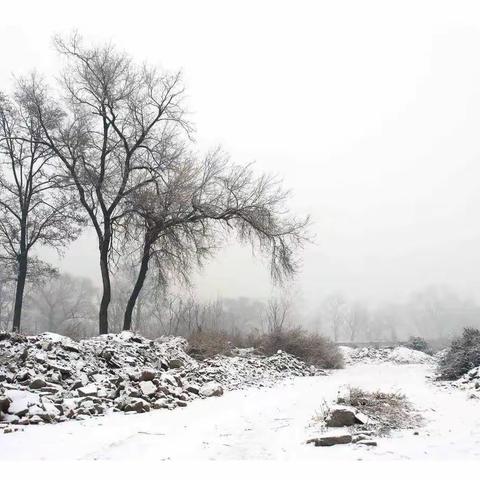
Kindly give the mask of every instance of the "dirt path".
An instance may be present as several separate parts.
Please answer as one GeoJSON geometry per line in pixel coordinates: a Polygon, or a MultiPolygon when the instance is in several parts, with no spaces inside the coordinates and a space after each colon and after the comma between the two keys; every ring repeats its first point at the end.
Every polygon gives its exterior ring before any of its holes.
{"type": "Polygon", "coordinates": [[[298,378],[269,389],[228,392],[223,397],[196,401],[185,408],[172,411],[157,411],[140,415],[113,414],[102,418],[52,425],[26,427],[24,431],[0,436],[0,460],[37,459],[82,459],[149,460],[170,459],[177,460],[200,459],[403,459],[480,459],[480,405],[478,401],[467,399],[466,393],[431,385],[425,378],[430,372],[428,367],[417,365],[398,366],[392,365],[356,365],[326,377],[298,378]],[[369,389],[395,390],[405,393],[425,417],[426,423],[417,436],[411,431],[396,432],[392,437],[380,439],[378,447],[347,445],[325,448],[317,448],[305,444],[305,440],[315,435],[316,427],[312,426],[312,417],[320,408],[322,400],[332,401],[342,386],[348,384],[369,389]]]}

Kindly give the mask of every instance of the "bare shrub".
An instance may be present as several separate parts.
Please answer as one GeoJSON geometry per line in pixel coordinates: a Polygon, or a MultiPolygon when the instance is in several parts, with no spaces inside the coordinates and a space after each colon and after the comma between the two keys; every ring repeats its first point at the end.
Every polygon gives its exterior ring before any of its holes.
{"type": "Polygon", "coordinates": [[[258,347],[264,354],[271,355],[281,350],[293,355],[309,364],[324,368],[343,368],[343,358],[337,346],[324,337],[318,334],[309,332],[299,327],[287,329],[275,329],[259,338],[258,345],[252,345],[258,347]]]}
{"type": "Polygon", "coordinates": [[[226,332],[212,329],[207,329],[205,330],[198,330],[190,335],[188,339],[189,346],[187,352],[191,356],[198,359],[202,359],[214,357],[216,355],[226,355],[230,353],[233,346],[229,336],[226,332]]]}
{"type": "Polygon", "coordinates": [[[472,328],[465,328],[461,337],[454,339],[446,354],[441,359],[439,363],[438,371],[441,379],[448,380],[454,380],[459,378],[471,369],[480,365],[480,330],[472,328]]]}

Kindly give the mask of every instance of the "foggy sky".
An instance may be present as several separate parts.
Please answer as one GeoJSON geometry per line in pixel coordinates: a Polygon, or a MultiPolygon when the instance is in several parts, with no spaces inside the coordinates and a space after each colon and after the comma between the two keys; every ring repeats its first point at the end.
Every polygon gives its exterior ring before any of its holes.
{"type": "MultiPolygon", "coordinates": [[[[39,72],[56,74],[59,64],[51,44],[52,35],[77,29],[88,40],[110,40],[139,60],[183,70],[192,122],[196,123],[198,147],[205,149],[220,143],[236,162],[256,162],[256,169],[282,175],[292,192],[292,209],[299,214],[311,214],[316,241],[303,252],[303,268],[294,285],[305,304],[313,305],[321,295],[340,290],[352,298],[365,298],[372,301],[401,300],[413,290],[432,283],[448,283],[461,292],[480,299],[480,9],[475,2],[449,1],[236,2],[134,1],[71,1],[11,2],[2,6],[0,89],[7,90],[12,86],[12,73],[20,75],[35,67],[39,72]]],[[[252,258],[250,250],[232,244],[195,279],[195,289],[202,297],[229,296],[268,296],[271,290],[266,262],[252,258]]],[[[99,280],[96,239],[87,233],[59,261],[50,251],[47,256],[65,271],[99,280]]]]}

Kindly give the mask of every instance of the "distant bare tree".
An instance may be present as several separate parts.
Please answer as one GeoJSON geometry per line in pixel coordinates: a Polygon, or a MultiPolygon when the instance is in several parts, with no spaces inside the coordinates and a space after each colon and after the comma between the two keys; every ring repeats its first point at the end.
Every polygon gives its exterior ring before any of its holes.
{"type": "Polygon", "coordinates": [[[54,332],[78,338],[82,336],[91,329],[91,323],[95,315],[94,303],[96,290],[91,280],[67,274],[61,274],[55,278],[31,288],[26,300],[27,315],[44,331],[54,332]]]}
{"type": "Polygon", "coordinates": [[[345,320],[345,324],[350,342],[354,342],[358,337],[358,333],[366,331],[368,323],[368,311],[364,304],[360,302],[354,302],[351,306],[346,316],[345,320]]]}
{"type": "Polygon", "coordinates": [[[9,275],[8,268],[2,268],[4,267],[0,262],[0,330],[9,330],[12,319],[12,315],[15,295],[14,288],[14,276],[9,275]]]}
{"type": "Polygon", "coordinates": [[[56,39],[57,50],[68,60],[63,79],[63,91],[56,101],[49,95],[45,85],[34,78],[21,83],[22,96],[40,127],[39,137],[43,145],[53,152],[77,190],[78,198],[97,235],[103,289],[99,311],[99,332],[108,333],[108,309],[111,298],[111,266],[117,222],[122,217],[124,200],[144,186],[161,178],[164,167],[181,151],[181,143],[177,138],[181,132],[188,131],[181,100],[183,91],[179,74],[169,75],[143,65],[138,66],[125,54],[118,51],[110,45],[90,48],[84,46],[77,34],[68,41],[56,39]]]}
{"type": "Polygon", "coordinates": [[[60,250],[79,234],[79,217],[75,211],[75,206],[67,185],[61,180],[52,164],[52,151],[48,147],[37,141],[41,127],[37,119],[25,105],[21,98],[16,102],[10,101],[4,96],[0,96],[0,253],[4,265],[9,264],[16,276],[16,292],[13,316],[13,331],[19,331],[26,278],[37,278],[51,273],[52,269],[48,265],[31,255],[31,251],[36,244],[43,244],[60,250]]]}
{"type": "Polygon", "coordinates": [[[288,196],[276,179],[265,175],[256,177],[250,166],[234,166],[217,150],[208,155],[204,161],[197,161],[193,156],[180,156],[163,170],[161,181],[143,188],[130,197],[130,213],[124,217],[125,231],[129,240],[141,239],[139,273],[125,312],[124,329],[131,329],[132,312],[145,280],[151,260],[155,265],[157,274],[164,284],[172,273],[187,279],[190,268],[194,262],[201,263],[204,258],[212,254],[227,234],[235,232],[240,241],[250,243],[252,247],[269,256],[272,278],[280,281],[294,274],[297,267],[295,255],[306,239],[306,229],[309,218],[297,219],[289,214],[286,204],[288,196]]]}
{"type": "Polygon", "coordinates": [[[271,298],[268,302],[266,306],[265,318],[266,324],[267,332],[272,333],[278,333],[282,332],[287,325],[289,320],[289,316],[291,307],[291,300],[287,297],[280,298],[271,298]]]}
{"type": "Polygon", "coordinates": [[[334,342],[340,341],[340,334],[346,318],[347,303],[342,294],[331,294],[324,299],[322,306],[322,314],[331,329],[334,342]]]}

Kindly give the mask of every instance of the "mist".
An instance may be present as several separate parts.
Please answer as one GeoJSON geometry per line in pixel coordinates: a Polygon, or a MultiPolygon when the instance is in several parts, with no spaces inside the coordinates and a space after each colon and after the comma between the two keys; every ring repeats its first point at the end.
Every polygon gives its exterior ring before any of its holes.
{"type": "MultiPolygon", "coordinates": [[[[3,64],[9,66],[0,71],[1,90],[10,90],[14,78],[35,69],[48,75],[57,73],[61,64],[52,49],[52,33],[69,34],[74,28],[93,41],[111,41],[137,59],[183,72],[188,95],[188,113],[195,126],[194,138],[199,149],[220,144],[236,163],[253,163],[254,170],[278,175],[292,194],[290,206],[297,215],[311,215],[311,241],[302,249],[300,273],[283,289],[272,284],[266,262],[232,240],[192,276],[191,286],[175,286],[175,294],[190,297],[203,304],[241,297],[265,306],[258,315],[261,324],[269,300],[289,292],[297,321],[314,329],[326,300],[340,294],[350,306],[359,302],[375,313],[393,304],[403,326],[397,336],[421,333],[409,309],[421,292],[448,291],[448,304],[468,313],[468,320],[452,320],[453,325],[475,322],[480,294],[480,226],[476,207],[479,201],[480,66],[476,53],[480,40],[480,11],[475,2],[457,2],[454,9],[446,2],[403,2],[396,7],[379,2],[306,3],[294,10],[280,2],[244,2],[236,8],[217,2],[158,4],[158,15],[144,15],[141,24],[131,23],[130,2],[115,2],[119,9],[105,35],[99,33],[111,7],[86,0],[73,16],[60,2],[51,2],[50,15],[37,24],[35,13],[44,7],[34,2],[5,5],[0,40],[3,64]],[[33,14],[24,19],[19,12],[27,6],[33,14]],[[159,22],[159,17],[173,20],[159,22]]],[[[87,228],[60,258],[55,251],[43,248],[37,251],[64,274],[87,279],[94,289],[101,284],[94,233],[87,228]]]]}

